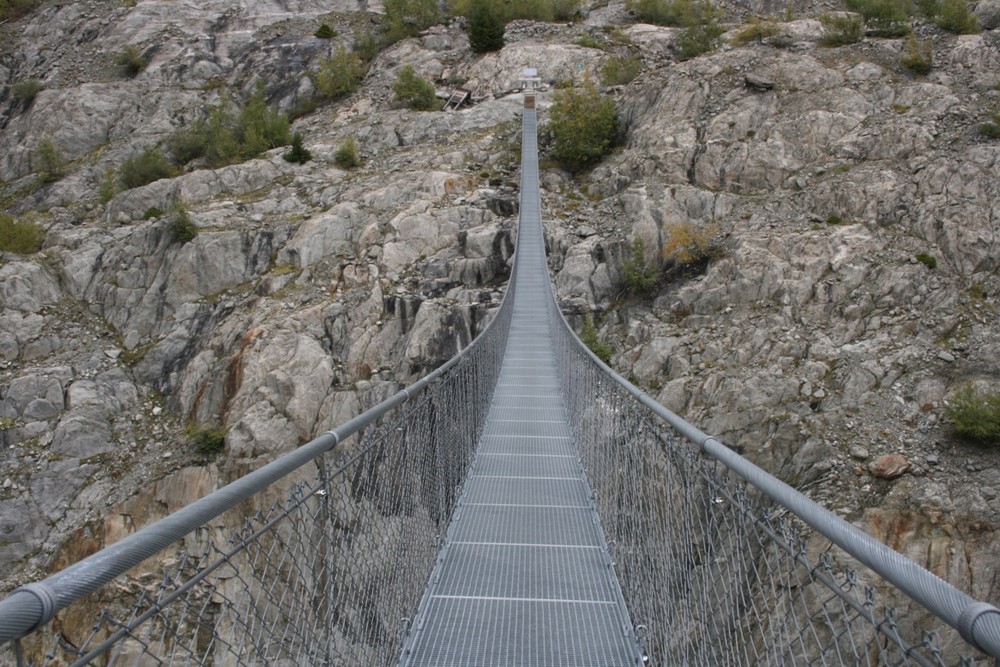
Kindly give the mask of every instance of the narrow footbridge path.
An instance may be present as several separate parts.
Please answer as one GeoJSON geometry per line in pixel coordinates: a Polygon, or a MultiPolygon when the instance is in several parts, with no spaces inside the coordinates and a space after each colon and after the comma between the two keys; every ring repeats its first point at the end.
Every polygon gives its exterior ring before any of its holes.
{"type": "Polygon", "coordinates": [[[535,108],[525,108],[523,125],[521,211],[513,310],[505,354],[485,427],[427,594],[402,664],[415,667],[461,665],[496,666],[561,665],[605,667],[637,664],[639,655],[569,420],[557,366],[550,311],[554,308],[546,262],[540,211],[535,108]]]}
{"type": "MultiPolygon", "coordinates": [[[[0,600],[0,665],[180,665],[431,667],[819,666],[946,667],[1000,663],[1000,608],[974,598],[822,507],[662,406],[605,365],[579,341],[558,311],[549,282],[541,224],[534,97],[526,96],[523,121],[520,231],[511,284],[490,323],[470,345],[440,367],[378,404],[265,465],[41,580],[27,583],[0,600]]],[[[122,529],[113,515],[80,528],[95,543],[122,529]]],[[[174,472],[164,488],[202,474],[194,467],[174,472]]],[[[966,573],[987,592],[992,570],[966,573]]]]}

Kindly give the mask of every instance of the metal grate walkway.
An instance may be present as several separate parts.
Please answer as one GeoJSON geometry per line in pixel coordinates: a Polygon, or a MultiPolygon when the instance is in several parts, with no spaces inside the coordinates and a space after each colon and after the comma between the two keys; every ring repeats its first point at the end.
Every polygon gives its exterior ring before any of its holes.
{"type": "Polygon", "coordinates": [[[522,142],[521,207],[512,323],[500,377],[494,393],[488,420],[429,589],[420,610],[402,664],[409,667],[530,666],[559,665],[606,667],[637,664],[639,655],[571,429],[557,375],[549,312],[553,307],[545,258],[538,185],[536,109],[525,107],[522,142]]]}

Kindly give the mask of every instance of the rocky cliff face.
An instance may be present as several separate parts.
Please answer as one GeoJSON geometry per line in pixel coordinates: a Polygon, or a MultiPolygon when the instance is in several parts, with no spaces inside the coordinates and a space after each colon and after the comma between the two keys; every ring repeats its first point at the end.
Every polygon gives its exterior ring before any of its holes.
{"type": "Polygon", "coordinates": [[[263,79],[271,102],[291,110],[308,98],[319,59],[377,19],[375,5],[317,3],[183,3],[141,0],[133,6],[97,1],[47,6],[3,30],[0,80],[40,79],[45,87],[28,106],[8,95],[0,104],[0,173],[3,207],[46,228],[45,248],[34,256],[6,255],[0,269],[0,412],[4,453],[0,466],[0,563],[8,581],[39,574],[58,559],[81,554],[325,430],[445,360],[474,336],[500,298],[514,243],[519,96],[507,95],[523,66],[538,66],[546,82],[594,77],[614,49],[642,57],[641,76],[614,91],[625,128],[624,146],[588,175],[576,180],[553,166],[542,175],[556,289],[567,313],[594,315],[619,368],[672,408],[827,505],[973,594],[995,599],[1000,503],[995,454],[953,440],[943,422],[943,404],[967,380],[989,385],[999,376],[995,229],[1000,216],[1000,144],[980,138],[976,127],[999,101],[1000,46],[994,32],[960,38],[934,32],[934,71],[920,78],[899,67],[902,40],[870,39],[834,50],[818,46],[822,26],[812,18],[787,22],[781,48],[763,42],[731,47],[678,64],[672,56],[677,30],[632,24],[621,2],[591,7],[587,19],[572,25],[511,24],[502,52],[474,58],[459,25],[439,26],[380,53],[359,91],[295,121],[315,160],[292,166],[276,150],[236,166],[197,169],[98,201],[105,171],[188,122],[226,89],[242,97],[263,79]],[[646,262],[659,263],[682,228],[715,240],[711,261],[683,271],[675,266],[652,294],[630,297],[622,285],[634,238],[643,239],[646,262]],[[458,80],[474,91],[475,105],[458,113],[414,112],[392,108],[390,84],[407,63],[446,90],[458,80]],[[206,458],[182,434],[187,424],[228,428],[223,454],[206,458]],[[55,183],[37,184],[37,145],[48,137],[70,165],[55,183]],[[165,210],[180,197],[200,233],[186,245],[171,240],[165,210]],[[150,65],[132,80],[117,74],[112,55],[128,43],[139,46],[150,65]],[[333,153],[348,136],[356,140],[365,162],[357,171],[337,168],[333,153]],[[311,36],[321,21],[337,27],[333,42],[311,36]],[[937,258],[934,270],[914,259],[919,252],[937,258]],[[888,480],[889,453],[904,473],[888,480]]]}

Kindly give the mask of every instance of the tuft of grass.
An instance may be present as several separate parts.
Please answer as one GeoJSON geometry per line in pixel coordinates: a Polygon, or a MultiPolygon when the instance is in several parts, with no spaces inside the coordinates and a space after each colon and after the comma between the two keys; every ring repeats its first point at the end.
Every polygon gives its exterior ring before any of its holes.
{"type": "Polygon", "coordinates": [[[359,156],[356,142],[353,137],[348,137],[338,148],[334,156],[334,163],[339,167],[343,169],[352,169],[361,165],[361,161],[359,156]]]}
{"type": "Polygon", "coordinates": [[[911,30],[909,15],[910,5],[908,0],[846,0],[846,5],[849,10],[859,13],[862,17],[869,30],[870,34],[881,37],[901,37],[910,34],[911,30]]]}
{"type": "Polygon", "coordinates": [[[924,265],[929,269],[935,269],[937,265],[936,257],[925,252],[920,252],[915,257],[916,260],[924,265]]]}
{"type": "Polygon", "coordinates": [[[148,62],[142,55],[137,46],[133,45],[127,45],[115,55],[115,63],[121,70],[124,75],[129,78],[134,78],[147,67],[148,62]]]}
{"type": "Polygon", "coordinates": [[[1000,392],[978,393],[971,383],[967,383],[955,394],[945,411],[948,418],[951,419],[954,432],[960,437],[977,443],[995,445],[1000,443],[1000,392]]]}
{"type": "Polygon", "coordinates": [[[150,146],[140,153],[127,158],[118,170],[118,181],[122,189],[126,190],[136,188],[173,175],[173,168],[163,151],[157,146],[150,146]]]}
{"type": "Polygon", "coordinates": [[[30,78],[18,82],[12,85],[10,89],[10,94],[13,101],[23,109],[27,109],[31,105],[38,93],[44,90],[44,85],[37,79],[30,78]]]}
{"type": "Polygon", "coordinates": [[[919,40],[913,35],[910,35],[907,39],[904,53],[901,58],[900,63],[903,67],[919,75],[926,75],[933,69],[933,45],[931,39],[919,40]]]}
{"type": "Polygon", "coordinates": [[[4,214],[0,214],[0,252],[7,252],[24,255],[38,253],[43,246],[46,235],[45,231],[38,224],[31,222],[19,222],[11,216],[4,214]]]}
{"type": "Polygon", "coordinates": [[[824,33],[820,40],[821,45],[831,47],[847,45],[860,41],[863,36],[864,22],[860,16],[840,13],[825,13],[820,16],[820,20],[824,28],[824,33]]]}
{"type": "Polygon", "coordinates": [[[214,427],[200,424],[191,423],[185,429],[185,435],[197,453],[204,457],[213,459],[220,455],[225,449],[225,438],[227,434],[227,429],[214,427]]]}
{"type": "Polygon", "coordinates": [[[990,113],[989,120],[979,125],[979,134],[986,139],[1000,139],[1000,111],[990,113]]]}
{"type": "Polygon", "coordinates": [[[748,25],[740,30],[731,40],[734,45],[740,46],[752,43],[762,44],[773,37],[777,37],[783,34],[781,29],[777,23],[769,19],[761,19],[757,17],[752,17],[748,25]]]}
{"type": "Polygon", "coordinates": [[[845,220],[841,216],[837,214],[830,214],[826,220],[826,224],[834,226],[837,225],[845,224],[845,220]]]}
{"type": "Polygon", "coordinates": [[[592,318],[589,315],[585,320],[579,335],[580,340],[602,361],[606,364],[610,364],[613,351],[612,347],[606,342],[600,339],[592,318]]]}

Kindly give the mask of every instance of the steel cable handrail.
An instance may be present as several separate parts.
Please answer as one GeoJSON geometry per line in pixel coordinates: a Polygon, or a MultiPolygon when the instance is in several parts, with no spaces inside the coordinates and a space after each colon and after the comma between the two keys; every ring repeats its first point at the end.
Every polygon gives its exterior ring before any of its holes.
{"type": "MultiPolygon", "coordinates": [[[[49,622],[59,611],[110,582],[240,503],[249,499],[292,472],[333,450],[336,446],[391,413],[470,357],[495,326],[509,324],[509,318],[500,317],[513,306],[513,288],[509,287],[505,293],[499,309],[486,327],[468,346],[437,369],[370,409],[277,459],[88,557],[40,581],[19,587],[0,602],[0,645],[25,636],[49,622]]],[[[510,285],[517,270],[517,252],[515,248],[510,285]]]]}
{"type": "Polygon", "coordinates": [[[995,658],[1000,659],[1000,608],[975,599],[881,542],[871,535],[834,514],[792,487],[773,476],[666,408],[612,369],[582,342],[572,329],[556,303],[559,322],[582,353],[606,375],[640,403],[710,457],[718,461],[753,487],[790,512],[951,626],[971,645],[995,658]]]}

